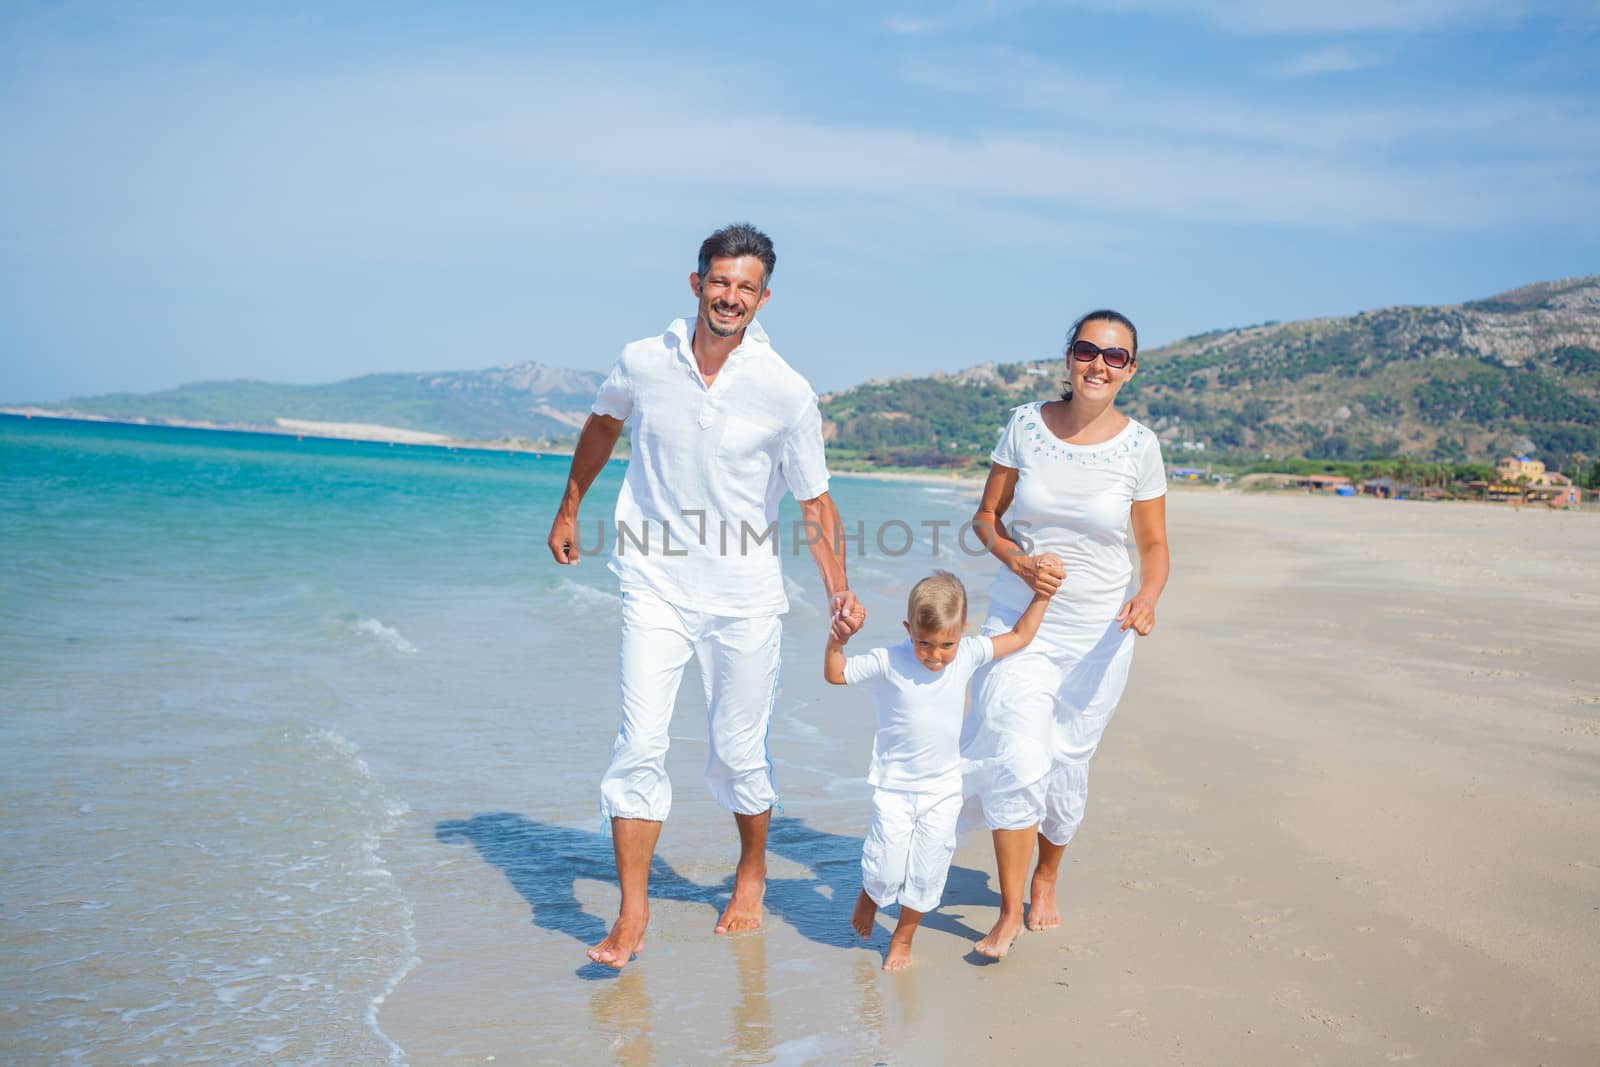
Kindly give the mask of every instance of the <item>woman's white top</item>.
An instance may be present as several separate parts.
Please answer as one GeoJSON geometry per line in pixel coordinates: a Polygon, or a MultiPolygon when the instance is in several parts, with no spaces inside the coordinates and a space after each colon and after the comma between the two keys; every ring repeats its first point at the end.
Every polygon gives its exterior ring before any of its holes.
{"type": "MultiPolygon", "coordinates": [[[[1117,614],[1127,597],[1132,571],[1126,536],[1132,502],[1159,498],[1166,493],[1165,472],[1157,436],[1134,419],[1109,441],[1091,445],[1074,445],[1061,440],[1045,425],[1038,401],[1016,407],[990,458],[993,463],[1017,469],[1018,477],[1012,502],[1002,519],[1003,525],[1029,556],[1053,552],[1064,564],[1065,578],[1046,615],[1058,624],[1102,625],[1117,614]]],[[[1020,613],[1034,595],[1026,583],[1002,566],[990,589],[991,603],[1020,613]]]]}

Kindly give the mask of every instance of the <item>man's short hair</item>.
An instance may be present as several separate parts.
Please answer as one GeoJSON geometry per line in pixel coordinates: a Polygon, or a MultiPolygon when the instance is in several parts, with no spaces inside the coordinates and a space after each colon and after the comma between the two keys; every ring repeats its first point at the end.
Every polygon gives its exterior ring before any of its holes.
{"type": "Polygon", "coordinates": [[[938,570],[917,583],[908,595],[907,620],[912,628],[921,632],[938,632],[964,628],[967,614],[967,598],[963,583],[953,574],[944,570],[938,570]]]}
{"type": "Polygon", "coordinates": [[[709,273],[712,260],[716,258],[737,258],[751,255],[759,260],[764,266],[763,289],[767,287],[775,268],[776,257],[771,239],[764,233],[749,223],[735,223],[718,230],[705,239],[700,247],[698,259],[698,273],[703,278],[709,273]]]}

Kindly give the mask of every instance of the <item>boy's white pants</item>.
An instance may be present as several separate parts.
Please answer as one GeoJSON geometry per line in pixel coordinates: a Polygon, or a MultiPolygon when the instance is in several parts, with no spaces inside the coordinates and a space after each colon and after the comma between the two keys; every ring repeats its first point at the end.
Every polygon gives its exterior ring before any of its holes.
{"type": "Polygon", "coordinates": [[[671,808],[672,792],[664,763],[669,744],[668,730],[683,672],[692,655],[698,662],[708,709],[709,754],[706,773],[708,787],[719,805],[738,814],[761,814],[776,802],[766,741],[779,670],[781,624],[779,616],[744,618],[717,616],[678,607],[647,591],[626,591],[623,596],[621,647],[622,724],[615,741],[612,760],[600,784],[603,816],[665,821],[671,808]]]}
{"type": "Polygon", "coordinates": [[[956,827],[963,800],[960,792],[927,794],[878,788],[873,794],[870,820],[862,856],[862,883],[867,895],[882,908],[896,903],[920,912],[932,911],[940,903],[957,841],[956,827]]]}

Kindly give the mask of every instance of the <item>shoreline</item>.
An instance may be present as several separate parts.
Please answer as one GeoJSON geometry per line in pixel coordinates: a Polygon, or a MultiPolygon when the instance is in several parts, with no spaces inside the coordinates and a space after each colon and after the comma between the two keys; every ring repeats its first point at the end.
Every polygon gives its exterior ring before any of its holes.
{"type": "MultiPolygon", "coordinates": [[[[457,439],[442,435],[368,423],[281,419],[278,427],[176,420],[122,419],[82,412],[27,405],[0,405],[0,415],[67,422],[84,422],[123,426],[235,433],[331,441],[355,441],[413,447],[558,457],[573,456],[573,443],[541,443],[522,438],[493,441],[457,439]]],[[[837,469],[830,472],[831,477],[980,490],[987,475],[954,471],[944,472],[923,468],[882,467],[868,470],[837,469]]],[[[1243,488],[1169,481],[1168,492],[1294,497],[1317,495],[1300,488],[1243,488]]],[[[1573,509],[1549,508],[1535,504],[1520,505],[1531,510],[1569,510],[1581,513],[1600,513],[1600,499],[1573,509]]],[[[1488,506],[1492,501],[1451,499],[1397,502],[1488,506]]],[[[629,455],[612,455],[611,462],[628,462],[629,455]]],[[[1495,507],[1520,507],[1509,503],[1494,503],[1495,507]]]]}

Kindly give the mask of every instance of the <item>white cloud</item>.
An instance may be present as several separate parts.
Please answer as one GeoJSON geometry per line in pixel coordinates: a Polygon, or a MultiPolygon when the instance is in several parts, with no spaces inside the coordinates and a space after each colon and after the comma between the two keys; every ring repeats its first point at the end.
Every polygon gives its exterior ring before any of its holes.
{"type": "Polygon", "coordinates": [[[1299,34],[1326,32],[1411,32],[1515,23],[1544,9],[1558,14],[1563,8],[1553,0],[1057,0],[1059,6],[1115,13],[1159,14],[1198,19],[1236,32],[1270,34],[1278,33],[1299,34]]]}
{"type": "Polygon", "coordinates": [[[887,16],[883,23],[884,29],[893,34],[911,36],[928,34],[941,29],[943,24],[940,19],[900,14],[887,16]]]}
{"type": "Polygon", "coordinates": [[[1281,77],[1308,77],[1357,71],[1379,66],[1382,61],[1372,53],[1335,45],[1300,53],[1267,68],[1267,73],[1281,77]]]}
{"type": "Polygon", "coordinates": [[[1311,113],[1204,96],[1139,96],[1001,55],[970,69],[945,68],[965,90],[1033,101],[1034,128],[972,135],[861,124],[815,122],[779,113],[708,114],[698,105],[706,87],[685,76],[671,89],[625,82],[608,71],[555,65],[480,71],[377,69],[335,77],[266,80],[218,70],[155,76],[139,84],[96,85],[75,74],[40,80],[0,106],[0,124],[12,131],[9,166],[0,173],[0,238],[9,246],[137,258],[155,249],[179,255],[441,262],[493,247],[537,247],[543,234],[575,226],[722,213],[749,202],[802,217],[851,216],[871,227],[933,226],[1024,241],[1039,235],[1059,239],[1118,218],[1343,228],[1393,224],[1473,231],[1485,224],[1584,219],[1597,196],[1597,175],[1574,154],[1596,141],[1593,114],[1539,100],[1311,113]],[[1411,147],[1430,137],[1452,151],[1435,161],[1397,162],[1371,146],[1411,147]],[[1499,139],[1495,155],[1467,151],[1484,138],[1499,139]]]}

